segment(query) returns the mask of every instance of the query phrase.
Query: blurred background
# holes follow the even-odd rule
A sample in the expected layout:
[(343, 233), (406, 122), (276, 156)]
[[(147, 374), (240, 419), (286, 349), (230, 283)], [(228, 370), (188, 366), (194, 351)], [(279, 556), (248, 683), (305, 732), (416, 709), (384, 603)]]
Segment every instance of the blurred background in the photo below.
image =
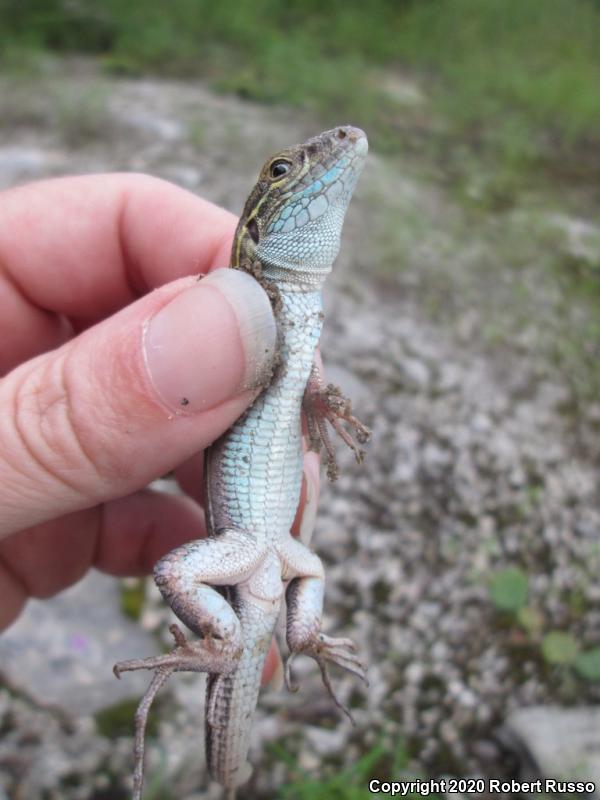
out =
[[(370, 779), (454, 776), (592, 779), (600, 786), (600, 520), (598, 492), (600, 413), (600, 2), (596, 0), (272, 0), (172, 1), (0, 0), (0, 189), (54, 175), (123, 170), (145, 171), (166, 178), (238, 213), (266, 155), (326, 128), (346, 121), (365, 128), (372, 144), (369, 163), (347, 219), (341, 256), (327, 291), (323, 348), (330, 378), (340, 383), (375, 431), (366, 464), (359, 468), (346, 457), (340, 482), (324, 489), (313, 543), (328, 567), (325, 630), (354, 637), (369, 664), (370, 689), (366, 692), (345, 675), (336, 676), (340, 695), (354, 709), (356, 728), (338, 718), (310, 662), (297, 661), (300, 695), (266, 690), (257, 713), (253, 777), (243, 797), (363, 799)], [(0, 639), (0, 800), (126, 800), (130, 784), (133, 712), (146, 684), (140, 673), (115, 682), (110, 669), (115, 661), (165, 648), (168, 616), (150, 580), (119, 582), (97, 573), (51, 602), (31, 602), (22, 618)], [(202, 753), (202, 678), (179, 676), (156, 706), (149, 729), (147, 800), (217, 798), (219, 794), (206, 778)]]

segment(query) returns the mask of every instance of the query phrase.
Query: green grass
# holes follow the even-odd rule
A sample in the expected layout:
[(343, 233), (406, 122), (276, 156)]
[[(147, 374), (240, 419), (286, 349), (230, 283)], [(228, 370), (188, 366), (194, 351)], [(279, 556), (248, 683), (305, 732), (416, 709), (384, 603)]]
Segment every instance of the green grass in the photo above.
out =
[(120, 605), (123, 615), (136, 621), (140, 619), (144, 605), (146, 592), (146, 578), (127, 578), (122, 581), (120, 589)]
[[(291, 774), (291, 778), (283, 789), (278, 792), (278, 800), (368, 800), (374, 796), (368, 787), (370, 779), (377, 779), (381, 781), (416, 781), (420, 776), (409, 768), (410, 758), (402, 741), (397, 741), (395, 748), (381, 744), (374, 746), (348, 767), (331, 771), (327, 775), (325, 769), (317, 776), (310, 774), (299, 766), (295, 757), (281, 744), (272, 746), (271, 751), (278, 758), (286, 763)], [(411, 792), (402, 795), (410, 800), (421, 798), (422, 794)], [(440, 800), (439, 795), (431, 794), (432, 800)]]
[[(95, 714), (95, 719), (98, 732), (103, 736), (111, 740), (120, 736), (131, 736), (133, 729), (133, 719), (139, 703), (139, 699), (127, 699), (102, 709)], [(157, 732), (157, 715), (150, 715), (148, 722), (148, 736), (155, 736)]]
[(399, 43), (399, 55), (414, 64), (433, 69), (443, 91), (439, 98), (449, 118), (459, 129), (490, 140), (503, 139), (508, 157), (512, 151), (534, 150), (541, 142), (528, 139), (531, 132), (537, 133), (542, 141), (550, 137), (559, 138), (567, 144), (600, 131), (600, 99), (597, 89), (600, 79), (600, 12), (593, 3), (569, 0), (444, 0), (419, 4), (406, 16), (404, 34)]
[[(475, 151), (487, 150), (509, 164), (549, 159), (557, 146), (568, 152), (577, 144), (593, 141), (600, 132), (600, 5), (589, 0), (372, 0), (368, 7), (358, 0), (298, 0), (289, 3), (282, 0), (172, 0), (167, 4), (153, 0), (105, 0), (101, 5), (88, 0), (0, 0), (0, 41), (2, 51), (16, 47), (102, 54), (111, 69), (131, 73), (153, 70), (165, 75), (203, 75), (223, 90), (264, 101), (311, 107), (330, 120), (349, 118), (370, 128), (378, 145), (389, 150), (421, 144), (420, 138), (466, 143)], [(432, 107), (424, 109), (406, 102), (388, 90), (383, 70), (389, 74), (410, 72), (427, 85)], [(443, 114), (442, 126), (427, 124), (439, 111)]]

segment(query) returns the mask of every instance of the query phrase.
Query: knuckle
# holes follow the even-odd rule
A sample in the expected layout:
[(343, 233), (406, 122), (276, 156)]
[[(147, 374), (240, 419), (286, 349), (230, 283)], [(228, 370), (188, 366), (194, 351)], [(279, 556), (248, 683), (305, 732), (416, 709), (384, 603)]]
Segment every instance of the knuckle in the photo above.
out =
[(104, 479), (91, 452), (90, 431), (80, 424), (81, 416), (74, 413), (74, 398), (69, 374), (67, 352), (59, 352), (25, 374), (17, 387), (14, 398), (14, 410), (15, 430), (30, 467), (34, 472), (40, 472), (80, 495), (94, 498), (99, 481)]

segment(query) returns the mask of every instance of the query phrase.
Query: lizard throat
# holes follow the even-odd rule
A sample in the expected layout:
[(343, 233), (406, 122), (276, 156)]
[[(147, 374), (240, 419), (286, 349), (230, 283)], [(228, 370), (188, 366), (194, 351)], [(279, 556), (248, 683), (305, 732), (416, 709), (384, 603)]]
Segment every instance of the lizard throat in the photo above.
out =
[(261, 260), (264, 276), (289, 291), (314, 291), (320, 289), (332, 269), (331, 264), (328, 268), (318, 267), (308, 267), (305, 269), (300, 269), (295, 266), (289, 266), (282, 264), (271, 263)]

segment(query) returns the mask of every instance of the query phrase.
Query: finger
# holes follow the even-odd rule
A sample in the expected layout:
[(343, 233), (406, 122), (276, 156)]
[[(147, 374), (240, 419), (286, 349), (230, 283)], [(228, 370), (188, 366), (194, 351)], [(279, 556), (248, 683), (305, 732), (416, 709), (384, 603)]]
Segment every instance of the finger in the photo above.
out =
[(263, 669), (262, 678), (262, 685), (274, 690), (280, 690), (283, 686), (284, 681), (283, 679), (284, 675), (283, 664), (278, 645), (273, 638), (268, 652)]
[(205, 535), (203, 511), (190, 498), (145, 490), (100, 506), (76, 512), (22, 531), (0, 542), (0, 630), (8, 626), (15, 619), (29, 597), (43, 598), (51, 596), (75, 583), (93, 566), (118, 576), (147, 574), (162, 555), (185, 542)]
[(71, 318), (78, 328), (111, 314), (156, 287), (182, 276), (206, 272), (228, 263), (235, 218), (226, 211), (169, 183), (144, 175), (117, 174), (54, 179), (24, 186), (0, 194), (0, 301), (3, 311), (0, 321), (0, 373), (33, 355), (58, 346), (70, 335), (71, 328), (60, 315)]
[(200, 282), (185, 278), (157, 290), (57, 349), (23, 364), (0, 381), (0, 505), (3, 509), (0, 532), (4, 534), (135, 491), (203, 448), (231, 426), (267, 378), (276, 343), (276, 327), (268, 296), (252, 277), (237, 270), (220, 270)]
[(95, 567), (116, 576), (137, 576), (150, 574), (158, 560), (168, 552), (186, 542), (206, 537), (204, 511), (191, 498), (147, 489), (105, 504), (102, 508), (102, 520), (93, 562)]
[(292, 534), (301, 540), (303, 544), (308, 545), (311, 540), (316, 520), (320, 489), (320, 482), (319, 473), (320, 459), (318, 454), (309, 451), (304, 454), (303, 476), (300, 500), (291, 530)]
[(174, 475), (181, 489), (203, 507), (204, 503), (204, 453), (196, 453), (192, 457), (181, 464), (174, 471)]

